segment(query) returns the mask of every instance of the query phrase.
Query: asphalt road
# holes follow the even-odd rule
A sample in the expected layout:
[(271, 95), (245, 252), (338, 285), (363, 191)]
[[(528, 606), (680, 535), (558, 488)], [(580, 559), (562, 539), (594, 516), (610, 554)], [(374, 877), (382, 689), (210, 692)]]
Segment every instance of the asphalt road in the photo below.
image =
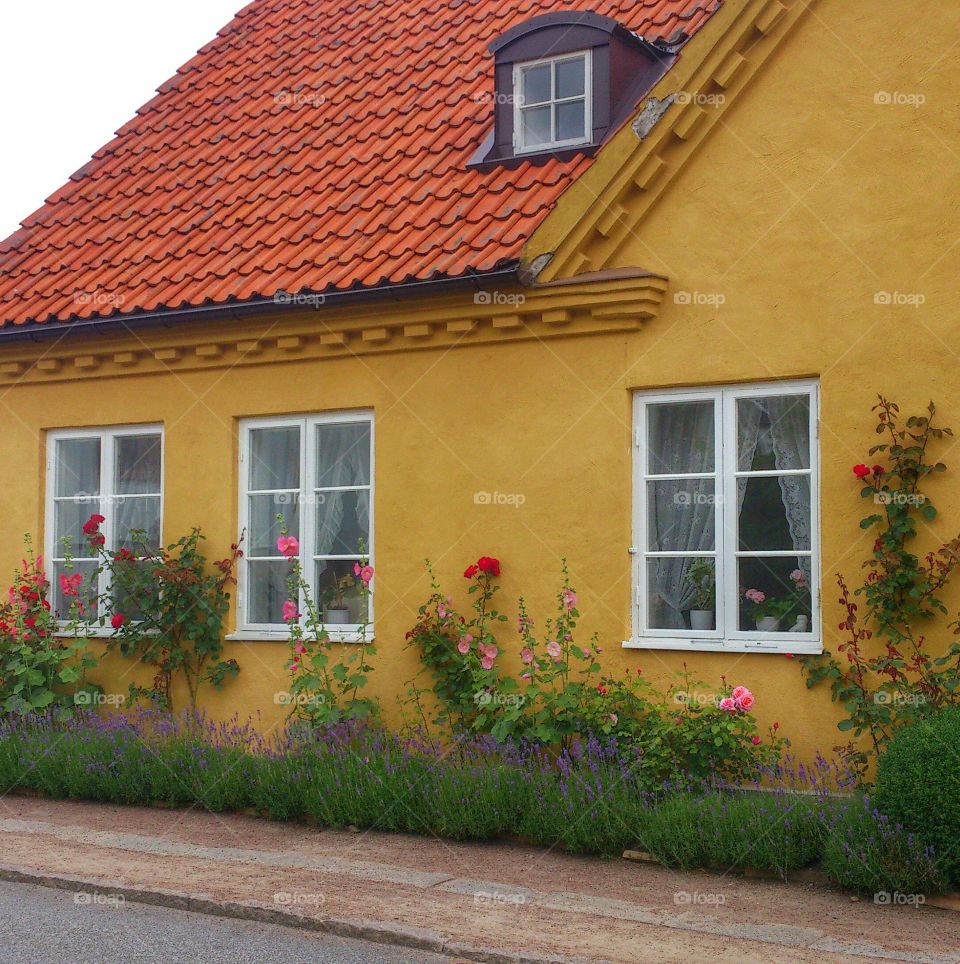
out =
[(0, 964), (62, 964), (65, 960), (82, 964), (182, 964), (302, 964), (306, 962), (335, 962), (341, 964), (440, 964), (453, 959), (426, 952), (301, 931), (290, 928), (221, 918), (130, 902), (121, 903), (105, 895), (82, 895), (55, 889), (0, 881)]

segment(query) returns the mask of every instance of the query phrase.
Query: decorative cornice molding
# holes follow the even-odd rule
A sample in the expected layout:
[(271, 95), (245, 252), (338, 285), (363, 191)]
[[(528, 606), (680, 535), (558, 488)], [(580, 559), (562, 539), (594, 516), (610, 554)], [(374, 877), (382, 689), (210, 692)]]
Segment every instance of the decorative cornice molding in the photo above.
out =
[(0, 346), (0, 386), (269, 364), (295, 360), (322, 360), (361, 355), (448, 348), (635, 331), (657, 314), (668, 279), (636, 269), (598, 272), (570, 280), (425, 299), (365, 305), (361, 310), (318, 306), (314, 309), (278, 307), (276, 313), (253, 319), (186, 326), (124, 329), (121, 323), (102, 335), (65, 333), (58, 341), (42, 344), (18, 342)]
[[(524, 252), (522, 268), (549, 256), (549, 261), (538, 276), (542, 283), (612, 266), (625, 243), (765, 63), (808, 10), (815, 0), (749, 0), (741, 4), (728, 4), (721, 8), (687, 45), (679, 61), (650, 92), (644, 104), (657, 103), (656, 119), (640, 133), (629, 123), (603, 148), (588, 170), (562, 196), (555, 209), (529, 241)], [(690, 61), (698, 46), (710, 44), (699, 61)]]

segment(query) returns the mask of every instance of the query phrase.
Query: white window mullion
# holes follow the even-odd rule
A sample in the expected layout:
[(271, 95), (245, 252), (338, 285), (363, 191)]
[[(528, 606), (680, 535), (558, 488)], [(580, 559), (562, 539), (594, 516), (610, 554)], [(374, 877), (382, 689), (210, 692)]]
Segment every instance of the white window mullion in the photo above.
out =
[[(316, 564), (314, 560), (316, 540), (316, 520), (317, 516), (315, 490), (317, 447), (317, 431), (315, 422), (305, 418), (303, 422), (301, 446), (301, 504), (300, 519), (302, 532), (300, 558), (305, 581), (311, 596), (319, 608), (321, 602), (317, 597), (315, 578)], [(300, 612), (306, 613), (306, 594), (301, 591)]]

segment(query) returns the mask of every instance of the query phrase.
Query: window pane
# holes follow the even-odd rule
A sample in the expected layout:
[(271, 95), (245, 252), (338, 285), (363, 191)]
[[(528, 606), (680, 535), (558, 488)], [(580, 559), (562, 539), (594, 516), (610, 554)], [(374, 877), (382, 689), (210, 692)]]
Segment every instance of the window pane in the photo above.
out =
[(715, 494), (713, 479), (659, 481), (647, 483), (648, 529), (648, 551), (694, 551), (713, 550), (715, 543), (715, 508), (718, 498)]
[(522, 125), (522, 144), (527, 147), (534, 146), (551, 142), (551, 108), (546, 106), (541, 108), (527, 109), (521, 111)]
[[(85, 604), (84, 618), (93, 619), (98, 615), (95, 608), (97, 595), (96, 578), (98, 563), (92, 559), (86, 561), (77, 561), (68, 569), (65, 563), (55, 563), (52, 572), (52, 583), (51, 602), (54, 613), (60, 618), (65, 620), (71, 618), (71, 605), (78, 599)], [(83, 580), (78, 589), (78, 597), (72, 597), (65, 595), (60, 587), (60, 575), (73, 575), (78, 573), (83, 576)]]
[(73, 439), (56, 441), (55, 454), (56, 495), (61, 496), (100, 494), (100, 440), (96, 438), (90, 439)]
[(115, 440), (115, 468), (114, 493), (121, 494), (157, 493), (161, 491), (161, 443), (160, 436), (156, 434), (137, 436), (118, 436)]
[(317, 536), (315, 555), (351, 555), (361, 553), (361, 540), (365, 550), (369, 549), (369, 515), (370, 495), (368, 491), (324, 492), (318, 497), (317, 512)]
[(737, 403), (738, 471), (810, 469), (810, 395), (804, 394), (739, 399)]
[(82, 531), (82, 527), (91, 515), (100, 511), (99, 499), (94, 498), (79, 498), (55, 502), (54, 514), (54, 558), (67, 556), (65, 540), (69, 540), (70, 554), (76, 557), (92, 557), (96, 554), (89, 541)]
[(280, 555), (276, 542), (281, 535), (281, 527), (276, 515), (282, 514), (288, 533), (300, 538), (300, 523), (299, 504), (296, 497), (282, 494), (249, 495), (249, 530), (247, 534), (248, 545), (247, 554), (255, 557), (259, 556), (276, 557)]
[(551, 64), (548, 64), (522, 69), (522, 105), (528, 105), (548, 102), (551, 98)]
[(794, 476), (756, 476), (738, 479), (738, 492), (741, 505), (739, 516), (739, 546), (742, 551), (810, 550), (811, 546), (811, 498), (810, 477), (806, 475)]
[[(714, 565), (712, 559), (685, 557), (649, 559), (647, 563), (647, 627), (653, 629), (691, 629), (691, 610), (714, 611), (715, 607), (713, 588), (714, 580)], [(711, 629), (715, 627), (711, 625), (698, 628)], [(698, 582), (702, 587), (698, 593)]]
[(114, 548), (126, 548), (137, 554), (147, 551), (154, 552), (159, 548), (161, 538), (160, 525), (161, 503), (160, 497), (150, 496), (128, 496), (117, 500), (114, 509)]
[(648, 474), (657, 475), (709, 473), (714, 471), (715, 444), (714, 417), (714, 401), (709, 400), (648, 405), (647, 410), (647, 422), (648, 426), (647, 453)]
[(370, 424), (364, 422), (322, 425), (317, 425), (317, 471), (316, 488), (370, 484)]
[(787, 632), (811, 632), (810, 558), (799, 557), (750, 558), (739, 559), (738, 583), (740, 600), (739, 629), (746, 631)]
[(560, 99), (584, 95), (585, 89), (585, 61), (583, 57), (566, 60), (556, 64), (556, 98)]
[(321, 560), (316, 563), (315, 576), (315, 598), (319, 600), (324, 613), (324, 622), (330, 624), (358, 624), (367, 620), (367, 602), (353, 571), (355, 560)]
[(556, 139), (560, 141), (576, 139), (581, 139), (585, 137), (585, 109), (583, 101), (575, 101), (566, 103), (558, 104), (556, 108), (556, 120), (557, 128)]
[(248, 618), (251, 623), (280, 625), (284, 622), (282, 612), (283, 602), (289, 598), (288, 593), (287, 580), (291, 567), (285, 560), (275, 562), (249, 562), (247, 571), (248, 577)]
[(250, 490), (300, 489), (300, 427), (289, 427), (251, 430), (250, 435)]

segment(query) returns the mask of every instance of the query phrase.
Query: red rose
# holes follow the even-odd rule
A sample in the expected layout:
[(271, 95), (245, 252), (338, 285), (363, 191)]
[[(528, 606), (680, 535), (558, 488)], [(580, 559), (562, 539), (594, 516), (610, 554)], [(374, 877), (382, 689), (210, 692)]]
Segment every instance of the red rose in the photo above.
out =
[(875, 476), (879, 476), (883, 475), (885, 470), (883, 466), (878, 464), (873, 466), (872, 471)]
[(495, 577), (499, 577), (501, 573), (500, 562), (495, 558), (483, 556), (479, 559), (477, 563), (479, 570)]
[(864, 464), (855, 465), (852, 470), (858, 479), (863, 479), (872, 473), (871, 472), (870, 468)]
[(114, 630), (118, 630), (124, 625), (126, 621), (126, 617), (119, 613), (115, 613), (111, 620), (111, 624)]
[(95, 546), (103, 546), (105, 543), (105, 537), (101, 534), (97, 534), (92, 536), (90, 540), (91, 544)]
[(478, 573), (479, 569), (477, 565), (471, 565), (463, 572), (464, 578), (471, 579)]

